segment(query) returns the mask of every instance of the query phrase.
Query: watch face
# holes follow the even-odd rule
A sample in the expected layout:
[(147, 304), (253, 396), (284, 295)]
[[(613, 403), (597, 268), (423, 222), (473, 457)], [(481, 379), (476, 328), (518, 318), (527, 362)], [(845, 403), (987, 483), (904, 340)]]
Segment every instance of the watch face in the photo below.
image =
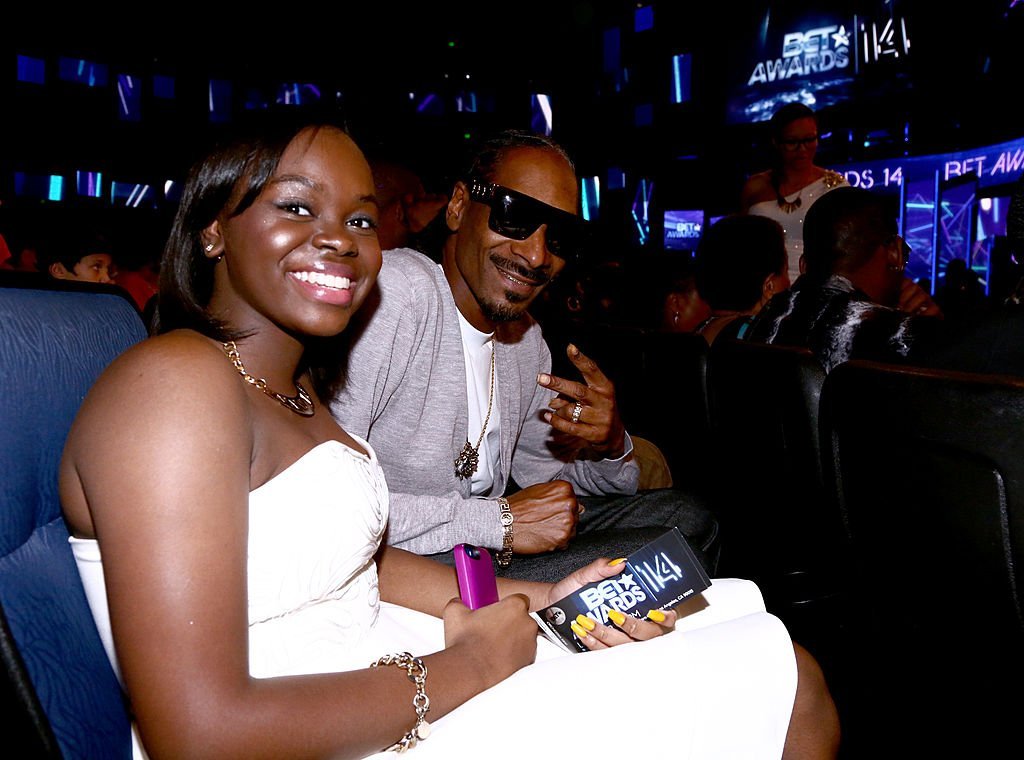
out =
[(509, 512), (503, 512), (500, 516), (500, 521), (502, 526), (508, 526), (512, 525), (513, 521), (513, 515)]

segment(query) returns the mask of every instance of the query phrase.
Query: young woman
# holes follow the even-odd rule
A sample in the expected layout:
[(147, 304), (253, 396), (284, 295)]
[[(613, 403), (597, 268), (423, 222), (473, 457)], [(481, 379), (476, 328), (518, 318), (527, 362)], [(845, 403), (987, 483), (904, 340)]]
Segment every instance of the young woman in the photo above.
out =
[(333, 384), (338, 347), (332, 343), (372, 288), (380, 263), (372, 176), (361, 152), (344, 132), (326, 125), (233, 144), (208, 156), (191, 174), (166, 248), (159, 305), (159, 334), (127, 351), (105, 372), (86, 399), (69, 436), (61, 469), (61, 494), (79, 568), (99, 627), (129, 697), (135, 719), (135, 757), (362, 757), (396, 745), (414, 746), (417, 757), (457, 757), (501, 747), (502, 753), (572, 751), (633, 735), (663, 732), (659, 754), (779, 757), (783, 749), (834, 756), (837, 731), (834, 707), (815, 661), (791, 643), (780, 621), (764, 612), (756, 587), (744, 581), (718, 581), (704, 594), (709, 606), (678, 623), (674, 611), (606, 626), (590, 621), (578, 632), (591, 654), (564, 654), (541, 640), (527, 610), (543, 607), (588, 582), (619, 574), (622, 566), (599, 560), (557, 584), (501, 582), (501, 601), (473, 612), (461, 604), (453, 568), (385, 546), (388, 490), (369, 444), (339, 429), (322, 401)]
[(848, 183), (843, 175), (816, 165), (815, 160), (819, 137), (819, 124), (814, 111), (803, 103), (793, 102), (783, 106), (774, 113), (769, 124), (775, 160), (771, 169), (750, 175), (741, 191), (741, 212), (770, 217), (779, 222), (784, 229), (788, 254), (788, 270), (790, 281), (794, 283), (800, 272), (800, 258), (803, 246), (802, 228), (804, 217), (808, 209), (817, 199), (830, 190)]

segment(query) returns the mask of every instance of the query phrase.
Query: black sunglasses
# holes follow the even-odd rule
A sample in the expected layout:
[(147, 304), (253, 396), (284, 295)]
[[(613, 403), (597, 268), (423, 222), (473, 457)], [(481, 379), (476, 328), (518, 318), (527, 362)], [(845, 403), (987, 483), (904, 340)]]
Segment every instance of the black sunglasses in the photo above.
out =
[(476, 178), (471, 178), (468, 182), (470, 199), (490, 207), (488, 226), (495, 233), (514, 240), (526, 240), (542, 225), (546, 225), (545, 243), (552, 254), (564, 259), (578, 256), (582, 251), (585, 235), (585, 223), (580, 217), (549, 205), (514, 190)]

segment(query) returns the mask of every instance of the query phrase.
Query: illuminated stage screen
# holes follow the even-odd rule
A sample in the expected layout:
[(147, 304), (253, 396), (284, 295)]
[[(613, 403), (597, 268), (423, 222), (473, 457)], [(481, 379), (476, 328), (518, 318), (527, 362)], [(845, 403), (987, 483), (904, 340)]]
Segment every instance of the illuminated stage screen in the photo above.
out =
[(765, 121), (783, 104), (794, 101), (803, 102), (818, 111), (855, 97), (860, 101), (905, 90), (910, 86), (909, 60), (913, 27), (902, 10), (902, 0), (879, 0), (875, 2), (819, 2), (816, 10), (795, 10), (787, 3), (772, 3), (758, 20), (750, 19), (751, 27), (740, 31), (733, 40), (738, 45), (731, 59), (737, 61), (728, 89), (726, 122), (737, 124)]
[(901, 233), (912, 250), (906, 274), (915, 281), (929, 283), (933, 294), (951, 258), (965, 258), (988, 289), (992, 263), (991, 257), (996, 239), (1005, 233), (1005, 219), (1011, 187), (1024, 171), (1024, 143), (1023, 139), (951, 153), (834, 165), (829, 167), (844, 174), (851, 185), (891, 195), (896, 201)]

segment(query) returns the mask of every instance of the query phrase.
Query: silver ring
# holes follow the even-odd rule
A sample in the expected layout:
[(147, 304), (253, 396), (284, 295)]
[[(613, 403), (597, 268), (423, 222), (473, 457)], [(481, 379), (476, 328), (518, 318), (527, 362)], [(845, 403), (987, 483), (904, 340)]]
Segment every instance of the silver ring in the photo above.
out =
[(575, 405), (572, 413), (571, 420), (574, 424), (579, 422), (580, 417), (582, 412), (583, 406), (581, 402), (577, 401)]

